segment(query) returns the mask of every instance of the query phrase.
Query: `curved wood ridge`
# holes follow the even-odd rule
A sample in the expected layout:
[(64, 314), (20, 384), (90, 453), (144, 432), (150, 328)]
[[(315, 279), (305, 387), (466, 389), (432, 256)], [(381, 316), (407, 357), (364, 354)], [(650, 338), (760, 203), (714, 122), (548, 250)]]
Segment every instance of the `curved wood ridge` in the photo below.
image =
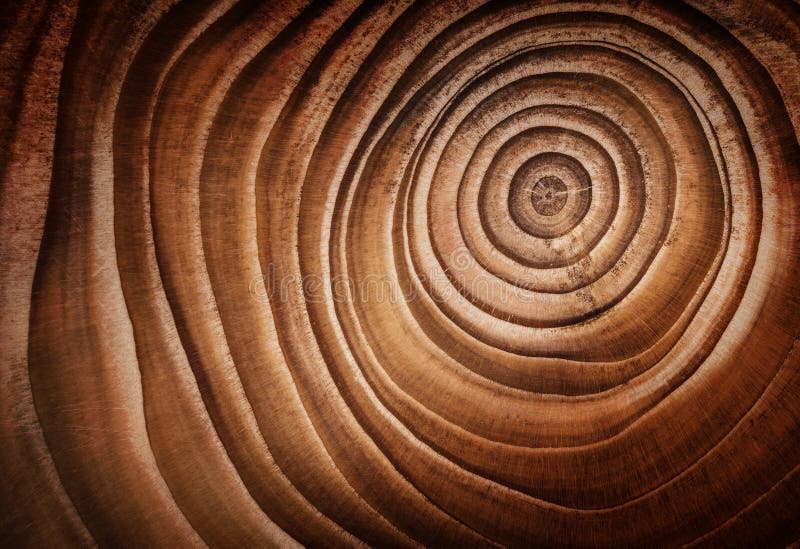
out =
[(0, 350), (0, 546), (546, 546), (601, 547), (704, 545), (785, 546), (800, 538), (800, 5), (790, 0), (482, 1), (32, 0), (0, 6)]

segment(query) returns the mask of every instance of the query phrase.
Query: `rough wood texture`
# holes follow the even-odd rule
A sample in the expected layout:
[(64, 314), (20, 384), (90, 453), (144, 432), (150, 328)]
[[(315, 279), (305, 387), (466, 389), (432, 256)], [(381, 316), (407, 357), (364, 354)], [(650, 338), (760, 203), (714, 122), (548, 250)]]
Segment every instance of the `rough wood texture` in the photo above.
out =
[(0, 472), (0, 546), (360, 546), (786, 546), (800, 536), (800, 4), (787, 0), (732, 0), (556, 2), (404, 1), (56, 0), (3, 3), (0, 9)]

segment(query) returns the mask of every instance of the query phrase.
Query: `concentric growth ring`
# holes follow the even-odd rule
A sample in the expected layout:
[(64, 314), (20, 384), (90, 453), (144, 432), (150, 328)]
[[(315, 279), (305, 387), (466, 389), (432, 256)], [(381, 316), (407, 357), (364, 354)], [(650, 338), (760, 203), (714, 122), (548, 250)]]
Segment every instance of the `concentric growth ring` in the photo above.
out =
[(789, 2), (626, 2), (332, 1), (82, 2), (22, 2), (2, 10), (3, 156), (0, 195), (2, 395), (2, 543), (28, 545), (506, 546), (787, 545), (800, 539), (800, 349), (800, 7)]

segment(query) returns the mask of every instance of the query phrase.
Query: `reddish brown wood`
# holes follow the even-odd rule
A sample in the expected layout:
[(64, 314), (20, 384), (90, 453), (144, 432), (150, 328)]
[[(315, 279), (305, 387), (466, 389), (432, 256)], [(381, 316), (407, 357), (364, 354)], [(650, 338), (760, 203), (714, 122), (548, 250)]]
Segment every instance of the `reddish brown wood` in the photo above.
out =
[(539, 2), (421, 1), (40, 0), (0, 6), (0, 409), (0, 546), (571, 546), (786, 546), (800, 539), (800, 9), (790, 0)]

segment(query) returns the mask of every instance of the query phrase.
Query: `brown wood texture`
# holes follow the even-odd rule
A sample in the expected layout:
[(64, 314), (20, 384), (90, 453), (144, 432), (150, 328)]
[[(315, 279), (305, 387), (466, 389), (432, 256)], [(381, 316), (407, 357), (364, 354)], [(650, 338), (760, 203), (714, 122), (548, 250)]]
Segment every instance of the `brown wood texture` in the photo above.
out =
[(459, 1), (46, 0), (4, 2), (0, 18), (0, 546), (416, 546), (625, 547), (689, 545), (783, 547), (800, 539), (800, 4), (789, 0)]

